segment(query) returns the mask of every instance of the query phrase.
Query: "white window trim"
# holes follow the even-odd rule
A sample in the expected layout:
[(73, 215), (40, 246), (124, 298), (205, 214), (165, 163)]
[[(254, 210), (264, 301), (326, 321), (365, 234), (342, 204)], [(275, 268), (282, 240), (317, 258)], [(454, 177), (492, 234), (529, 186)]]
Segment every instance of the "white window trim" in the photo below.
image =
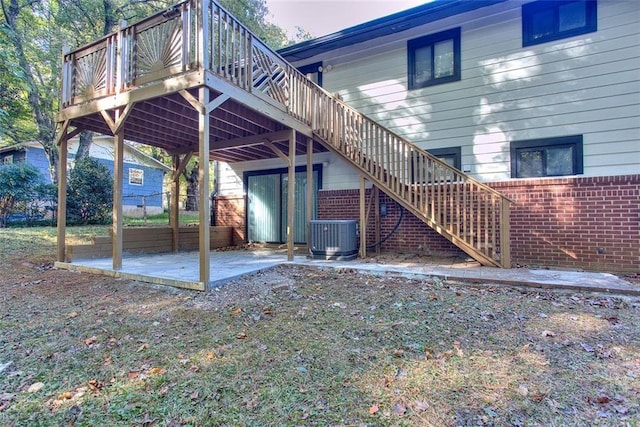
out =
[[(142, 169), (133, 168), (129, 168), (128, 179), (129, 185), (143, 186), (144, 184), (144, 170)], [(140, 178), (140, 182), (132, 182), (132, 174), (133, 172), (133, 175), (138, 174), (139, 174)]]

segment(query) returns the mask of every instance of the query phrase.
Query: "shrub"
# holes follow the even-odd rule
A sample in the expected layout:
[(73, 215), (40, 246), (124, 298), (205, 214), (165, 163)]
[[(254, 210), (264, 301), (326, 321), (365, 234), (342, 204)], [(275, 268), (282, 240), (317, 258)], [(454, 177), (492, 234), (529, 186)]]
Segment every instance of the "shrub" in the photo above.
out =
[(90, 224), (104, 224), (109, 222), (111, 218), (113, 193), (112, 186), (112, 175), (108, 168), (94, 159), (88, 157), (77, 161), (74, 168), (69, 176), (67, 192), (68, 196), (67, 205), (67, 217), (69, 223)]
[(27, 210), (27, 205), (38, 197), (37, 190), (39, 185), (42, 185), (42, 176), (38, 170), (32, 165), (25, 163), (13, 163), (0, 166), (0, 227), (5, 227), (10, 214)]

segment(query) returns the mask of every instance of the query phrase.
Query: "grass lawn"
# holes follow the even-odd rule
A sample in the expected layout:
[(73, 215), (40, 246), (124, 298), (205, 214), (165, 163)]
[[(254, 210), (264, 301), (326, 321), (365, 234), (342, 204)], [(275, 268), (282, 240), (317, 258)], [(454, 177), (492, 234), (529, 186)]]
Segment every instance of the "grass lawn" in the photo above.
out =
[[(285, 266), (240, 280), (205, 294), (50, 268), (55, 251), (55, 228), (0, 229), (0, 425), (17, 426), (77, 425), (170, 426), (361, 426), (529, 426), (640, 425), (640, 300), (603, 295), (524, 290), (364, 275), (354, 271)], [(80, 241), (107, 228), (70, 227), (69, 237)]]

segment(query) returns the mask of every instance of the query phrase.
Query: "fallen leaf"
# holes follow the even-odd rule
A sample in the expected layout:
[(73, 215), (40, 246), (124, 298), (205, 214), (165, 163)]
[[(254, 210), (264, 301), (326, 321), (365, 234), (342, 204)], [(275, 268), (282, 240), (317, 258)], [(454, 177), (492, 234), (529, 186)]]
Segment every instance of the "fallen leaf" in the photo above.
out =
[(524, 397), (526, 397), (529, 393), (529, 391), (527, 387), (523, 385), (520, 385), (517, 390), (520, 395)]
[(199, 397), (199, 391), (195, 391), (189, 395), (190, 399), (193, 400), (197, 400)]
[(608, 396), (604, 395), (602, 395), (597, 397), (596, 402), (599, 404), (606, 404), (610, 402), (611, 400)]
[(393, 352), (393, 356), (399, 358), (403, 356), (404, 352), (404, 350), (400, 349), (395, 349)]
[(368, 410), (369, 414), (373, 415), (377, 413), (379, 410), (379, 406), (376, 404), (372, 405)]
[(0, 401), (9, 401), (14, 399), (15, 397), (15, 395), (11, 393), (6, 393), (6, 392), (0, 394)]
[(209, 351), (211, 352), (208, 352), (206, 356), (208, 360), (209, 359), (215, 359), (217, 357), (215, 353), (213, 351)]
[(157, 367), (155, 367), (150, 369), (149, 368), (148, 374), (152, 375), (155, 374), (162, 374), (166, 373), (166, 369)]
[(61, 393), (58, 397), (59, 400), (68, 400), (73, 398), (73, 394), (70, 392), (69, 391)]
[(394, 405), (393, 412), (396, 415), (403, 415), (405, 414), (407, 410), (405, 406), (404, 405), (400, 403), (397, 403)]
[(265, 306), (264, 308), (263, 306), (262, 313), (265, 315), (273, 315), (273, 309), (271, 307), (267, 306)]
[(140, 372), (135, 371), (132, 371), (128, 372), (128, 379), (133, 379), (138, 377), (139, 373)]
[(148, 348), (149, 347), (147, 343), (145, 343), (141, 345), (137, 350), (137, 352), (140, 352)]
[(40, 382), (36, 382), (29, 386), (29, 387), (27, 390), (28, 393), (34, 393), (40, 390), (44, 387), (44, 383)]
[(540, 334), (544, 337), (554, 337), (555, 335), (555, 333), (553, 331), (545, 330)]
[(418, 412), (422, 412), (426, 411), (429, 407), (429, 404), (425, 401), (415, 401), (412, 406), (414, 411)]
[(432, 301), (439, 299), (437, 297), (437, 295), (432, 293), (432, 294), (429, 295), (429, 300)]
[(237, 315), (241, 313), (242, 313), (242, 308), (238, 307), (233, 307), (230, 311), (231, 314), (233, 315)]
[(69, 318), (74, 318), (78, 316), (78, 313), (74, 311), (72, 313), (71, 311), (68, 315)]
[(104, 385), (104, 382), (93, 379), (88, 382), (89, 388), (91, 390), (94, 392), (98, 392), (103, 389)]
[(237, 340), (238, 339), (245, 339), (247, 338), (247, 334), (245, 332), (241, 332), (236, 335)]
[(533, 400), (535, 402), (540, 402), (544, 399), (545, 395), (546, 394), (538, 392), (531, 395), (531, 400)]
[(89, 346), (93, 344), (97, 341), (97, 337), (95, 336), (93, 336), (84, 340), (85, 345)]
[(584, 351), (592, 353), (593, 351), (594, 353), (594, 348), (588, 344), (584, 343), (582, 343), (580, 344)]

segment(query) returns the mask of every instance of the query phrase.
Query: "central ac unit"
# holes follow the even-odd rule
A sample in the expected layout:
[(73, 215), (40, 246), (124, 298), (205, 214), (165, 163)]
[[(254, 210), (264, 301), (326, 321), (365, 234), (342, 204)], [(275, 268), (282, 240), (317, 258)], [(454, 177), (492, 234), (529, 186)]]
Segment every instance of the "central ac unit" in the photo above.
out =
[(316, 259), (335, 260), (352, 260), (356, 258), (358, 254), (358, 225), (356, 220), (311, 220), (311, 250), (312, 258)]

